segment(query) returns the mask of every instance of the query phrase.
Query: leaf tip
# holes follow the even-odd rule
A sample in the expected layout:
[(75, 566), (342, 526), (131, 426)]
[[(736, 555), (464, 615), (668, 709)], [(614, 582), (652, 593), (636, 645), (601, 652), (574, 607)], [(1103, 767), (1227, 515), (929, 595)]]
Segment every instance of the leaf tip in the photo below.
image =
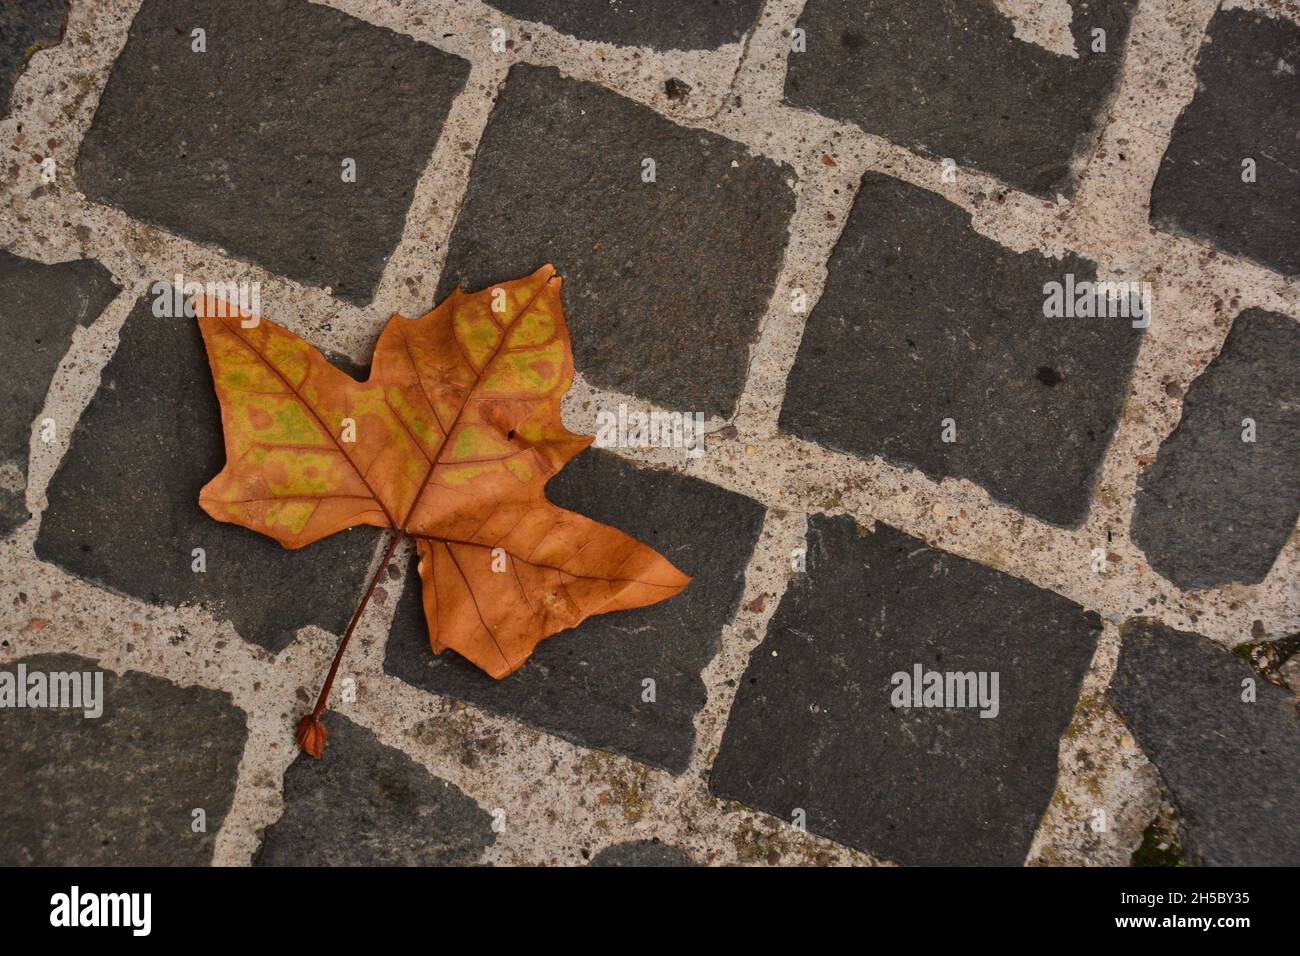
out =
[(328, 730), (320, 720), (313, 714), (307, 714), (298, 724), (295, 738), (298, 745), (305, 753), (314, 758), (319, 758), (323, 751), (328, 735)]
[(546, 263), (539, 268), (533, 275), (542, 277), (544, 284), (550, 285), (553, 282), (557, 288), (562, 282), (564, 277), (557, 273), (556, 268), (553, 263)]

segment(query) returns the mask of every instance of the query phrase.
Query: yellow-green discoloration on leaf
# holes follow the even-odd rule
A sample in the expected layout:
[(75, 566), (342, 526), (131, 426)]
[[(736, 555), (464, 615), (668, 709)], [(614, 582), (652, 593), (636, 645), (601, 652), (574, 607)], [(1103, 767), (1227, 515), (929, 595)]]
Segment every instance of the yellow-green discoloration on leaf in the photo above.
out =
[(457, 317), (456, 330), (457, 337), (467, 357), (476, 370), (481, 369), (497, 349), (502, 333), (501, 329), (485, 309), (468, 310)]
[(506, 341), (506, 348), (521, 348), (541, 345), (547, 342), (556, 334), (556, 324), (554, 318), (542, 312), (530, 311), (511, 328)]
[(520, 352), (503, 352), (487, 372), (483, 388), (484, 394), (506, 396), (525, 394), (547, 396), (560, 385), (564, 377), (564, 345), (557, 341), (548, 345)]
[(337, 490), (336, 460), (335, 456), (292, 450), (280, 449), (269, 452), (263, 465), (267, 486), (271, 493), (287, 498), (300, 495), (316, 496)]
[(295, 533), (300, 532), (305, 526), (315, 507), (312, 502), (294, 500), (273, 503), (267, 510), (268, 521), (274, 527), (288, 530)]
[(498, 457), (510, 454), (515, 450), (508, 440), (495, 429), (470, 424), (459, 427), (453, 434), (453, 439), (450, 451), (442, 456), (444, 461), (451, 462)]

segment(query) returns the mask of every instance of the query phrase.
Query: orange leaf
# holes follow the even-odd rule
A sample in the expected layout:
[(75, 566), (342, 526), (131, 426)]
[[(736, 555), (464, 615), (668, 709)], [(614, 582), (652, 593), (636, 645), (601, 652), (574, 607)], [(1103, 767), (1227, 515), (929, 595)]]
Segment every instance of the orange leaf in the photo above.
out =
[[(391, 529), (416, 541), (432, 650), (451, 648), (497, 679), (521, 667), (540, 641), (595, 614), (648, 605), (677, 594), (690, 579), (652, 549), (612, 528), (552, 505), (544, 496), (545, 481), (593, 440), (567, 430), (561, 420), (560, 401), (574, 379), (572, 355), (560, 298), (561, 281), (549, 264), (527, 277), (467, 295), (459, 290), (418, 320), (394, 315), (378, 337), (370, 379), (360, 383), (332, 365), (307, 341), (274, 324), (210, 299), (194, 300), (221, 407), (227, 459), (224, 469), (201, 490), (199, 503), (210, 516), (271, 536), (289, 549), (302, 546), (361, 523)], [(313, 719), (298, 730), (317, 754), (324, 743), (323, 727)]]

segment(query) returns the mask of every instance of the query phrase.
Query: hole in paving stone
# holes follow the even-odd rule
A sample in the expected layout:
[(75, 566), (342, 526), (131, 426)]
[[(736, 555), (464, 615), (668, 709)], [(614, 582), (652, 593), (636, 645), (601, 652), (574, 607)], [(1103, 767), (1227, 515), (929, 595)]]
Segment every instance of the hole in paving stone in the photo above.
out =
[(1063, 381), (1063, 377), (1054, 369), (1048, 366), (1042, 366), (1037, 369), (1036, 377), (1040, 382), (1049, 387), (1053, 387), (1057, 384)]

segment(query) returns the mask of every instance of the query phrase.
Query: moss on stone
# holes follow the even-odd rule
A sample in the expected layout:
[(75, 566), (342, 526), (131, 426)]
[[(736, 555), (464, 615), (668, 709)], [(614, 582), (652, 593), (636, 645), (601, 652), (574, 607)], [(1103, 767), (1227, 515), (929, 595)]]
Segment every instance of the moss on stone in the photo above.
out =
[(1145, 829), (1142, 843), (1132, 855), (1131, 864), (1136, 867), (1180, 867), (1185, 865), (1182, 850), (1176, 839), (1156, 822), (1154, 822)]

